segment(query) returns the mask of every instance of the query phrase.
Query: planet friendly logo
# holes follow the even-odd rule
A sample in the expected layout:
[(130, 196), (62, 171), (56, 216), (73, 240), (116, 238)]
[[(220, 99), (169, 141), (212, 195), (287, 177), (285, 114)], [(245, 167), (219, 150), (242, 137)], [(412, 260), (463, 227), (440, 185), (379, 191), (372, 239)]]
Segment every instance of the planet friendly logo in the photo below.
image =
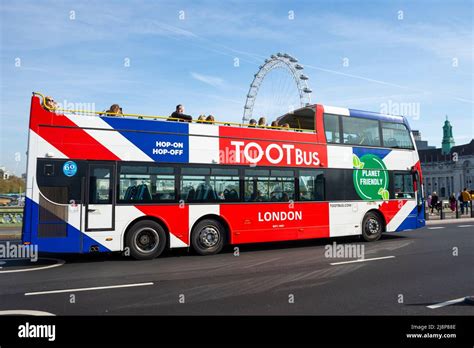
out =
[(355, 169), (353, 172), (353, 180), (356, 191), (361, 198), (365, 200), (389, 200), (388, 182), (389, 184), (388, 174), (386, 167), (382, 160), (378, 156), (371, 154), (365, 154), (360, 159), (357, 155), (353, 154), (353, 165)]

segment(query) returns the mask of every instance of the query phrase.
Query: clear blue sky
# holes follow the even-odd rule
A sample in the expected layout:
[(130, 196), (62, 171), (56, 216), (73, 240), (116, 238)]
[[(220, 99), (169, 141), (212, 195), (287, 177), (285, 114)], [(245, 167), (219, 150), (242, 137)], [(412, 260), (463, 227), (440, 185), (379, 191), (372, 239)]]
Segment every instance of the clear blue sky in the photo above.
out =
[[(30, 95), (33, 90), (54, 96), (58, 102), (95, 103), (96, 110), (104, 110), (113, 103), (120, 103), (126, 112), (164, 115), (169, 115), (177, 103), (185, 104), (187, 112), (196, 115), (203, 113), (216, 115), (219, 120), (240, 121), (248, 87), (262, 60), (277, 51), (292, 53), (305, 67), (305, 74), (309, 76), (313, 102), (376, 111), (388, 106), (395, 114), (397, 106), (411, 106), (410, 123), (433, 145), (440, 146), (444, 117), (449, 114), (457, 144), (468, 143), (473, 137), (473, 14), (472, 1), (304, 1), (3, 1), (0, 6), (1, 46), (0, 164), (19, 174), (24, 173)], [(16, 152), (21, 153), (21, 162), (15, 162)], [(239, 58), (240, 66), (234, 67), (235, 58)], [(349, 66), (343, 66), (344, 58), (348, 59)], [(124, 63), (127, 58), (131, 64), (128, 68)], [(19, 57), (21, 66), (15, 66)]]

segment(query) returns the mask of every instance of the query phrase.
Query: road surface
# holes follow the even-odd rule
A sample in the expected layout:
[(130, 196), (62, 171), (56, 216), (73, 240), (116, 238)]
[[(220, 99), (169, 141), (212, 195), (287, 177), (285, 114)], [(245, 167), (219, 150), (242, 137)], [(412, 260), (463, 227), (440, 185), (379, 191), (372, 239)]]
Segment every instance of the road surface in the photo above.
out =
[[(35, 262), (8, 260), (0, 260), (0, 315), (8, 310), (37, 311), (59, 315), (123, 315), (127, 314), (166, 315), (235, 315), (239, 314), (258, 315), (474, 315), (474, 306), (464, 302), (464, 297), (474, 295), (474, 222), (431, 225), (420, 230), (388, 234), (375, 243), (365, 243), (356, 238), (332, 239), (246, 245), (240, 246), (237, 257), (233, 247), (228, 247), (222, 254), (203, 257), (181, 250), (172, 251), (157, 259), (149, 261), (134, 261), (119, 254), (81, 255), (47, 255)], [(326, 246), (334, 243), (365, 247), (364, 261), (354, 258), (329, 258), (325, 256)]]

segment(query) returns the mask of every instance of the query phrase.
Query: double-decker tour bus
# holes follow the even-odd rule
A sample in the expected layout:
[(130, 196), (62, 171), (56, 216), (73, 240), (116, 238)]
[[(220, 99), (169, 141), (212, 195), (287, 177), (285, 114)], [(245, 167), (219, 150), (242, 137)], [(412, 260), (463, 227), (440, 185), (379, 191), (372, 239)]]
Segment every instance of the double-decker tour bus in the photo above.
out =
[(42, 252), (77, 253), (127, 251), (136, 259), (156, 258), (166, 248), (192, 247), (198, 254), (217, 254), (224, 245), (361, 235), (366, 241), (375, 241), (385, 232), (396, 232), (425, 226), (421, 169), (414, 141), (407, 121), (404, 117), (315, 104), (279, 117), (280, 124), (289, 123), (290, 129), (262, 127), (220, 122), (186, 122), (142, 115), (120, 115), (72, 110), (48, 109), (41, 94), (34, 93), (31, 100), (28, 148), (27, 187), (22, 238), (24, 244), (36, 244)]

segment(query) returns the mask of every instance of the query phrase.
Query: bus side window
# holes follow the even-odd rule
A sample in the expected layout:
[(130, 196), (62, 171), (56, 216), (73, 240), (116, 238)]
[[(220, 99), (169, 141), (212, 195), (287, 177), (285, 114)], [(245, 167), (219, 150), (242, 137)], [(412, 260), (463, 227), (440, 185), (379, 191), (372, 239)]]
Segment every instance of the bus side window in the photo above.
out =
[(324, 126), (327, 143), (339, 143), (341, 142), (340, 135), (340, 122), (339, 117), (338, 115), (328, 114), (324, 114)]
[(387, 122), (381, 122), (382, 133), (383, 141), (383, 145), (386, 147), (399, 148), (412, 149), (414, 148), (411, 139), (410, 135), (408, 130), (404, 124)]
[(324, 172), (321, 170), (300, 170), (299, 175), (299, 199), (302, 201), (321, 201), (325, 200), (325, 181)]
[(413, 176), (412, 174), (407, 172), (408, 173), (394, 173), (393, 188), (392, 198), (397, 199), (409, 199), (415, 197), (414, 193)]
[(176, 195), (176, 190), (174, 168), (155, 165), (130, 164), (120, 166), (119, 175), (119, 186), (118, 199), (119, 203), (130, 203), (171, 202), (175, 201)]
[(377, 120), (367, 119), (352, 117), (342, 117), (344, 143), (347, 144), (360, 145), (377, 146), (381, 146), (381, 140), (379, 134), (379, 124)]

